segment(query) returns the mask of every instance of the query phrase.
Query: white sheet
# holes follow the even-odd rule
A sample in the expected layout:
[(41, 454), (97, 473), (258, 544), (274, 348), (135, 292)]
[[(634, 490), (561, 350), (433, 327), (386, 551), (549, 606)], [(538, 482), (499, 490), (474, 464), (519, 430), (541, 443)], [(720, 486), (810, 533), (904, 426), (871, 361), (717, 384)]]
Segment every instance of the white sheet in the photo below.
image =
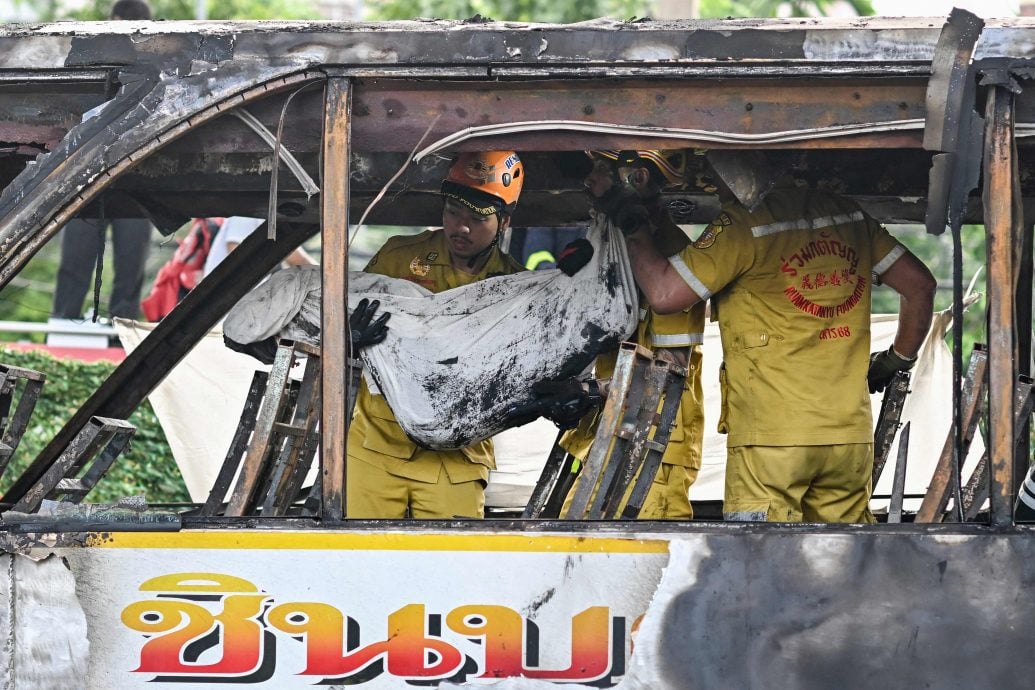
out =
[[(182, 474), (192, 501), (201, 503), (206, 500), (225, 457), (241, 414), (254, 371), (258, 368), (268, 370), (251, 357), (228, 349), (223, 343), (222, 332), (218, 327), (203, 338), (178, 366), (174, 368), (148, 397), (168, 440), (174, 458)], [(115, 319), (115, 326), (121, 342), (127, 353), (132, 352), (157, 324)]]
[[(420, 444), (431, 449), (457, 449), (490, 437), (508, 427), (505, 409), (532, 400), (531, 386), (536, 382), (576, 375), (590, 365), (597, 353), (614, 347), (634, 331), (639, 307), (625, 244), (619, 232), (600, 214), (587, 235), (595, 250), (590, 262), (571, 278), (558, 270), (528, 272), (491, 278), (435, 294), (409, 281), (364, 273), (349, 274), (349, 309), (363, 298), (378, 299), (391, 316), (386, 340), (361, 352), (366, 371), (386, 398), (404, 432)], [(250, 293), (226, 316), (225, 333), (236, 342), (251, 343), (270, 336), (318, 339), (320, 289), (315, 271), (280, 271)]]

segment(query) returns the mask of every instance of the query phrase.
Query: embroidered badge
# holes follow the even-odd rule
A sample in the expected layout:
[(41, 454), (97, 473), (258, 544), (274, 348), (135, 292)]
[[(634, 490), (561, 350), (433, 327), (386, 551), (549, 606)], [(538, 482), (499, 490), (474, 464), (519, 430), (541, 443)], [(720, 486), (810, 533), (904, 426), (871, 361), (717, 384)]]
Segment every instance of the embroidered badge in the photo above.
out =
[(717, 225), (713, 224), (708, 226), (702, 234), (697, 240), (693, 242), (693, 246), (698, 249), (706, 249), (712, 246), (715, 242), (718, 236), (723, 230), (722, 225)]
[(732, 221), (728, 214), (723, 211), (716, 219), (713, 223), (723, 226), (727, 226), (732, 225)]
[(425, 256), (425, 261), (430, 262), (428, 263), (435, 261), (439, 255), (437, 251), (431, 251)]
[(414, 275), (422, 277), (428, 275), (430, 270), (430, 266), (422, 261), (419, 256), (412, 259), (409, 265), (410, 270)]

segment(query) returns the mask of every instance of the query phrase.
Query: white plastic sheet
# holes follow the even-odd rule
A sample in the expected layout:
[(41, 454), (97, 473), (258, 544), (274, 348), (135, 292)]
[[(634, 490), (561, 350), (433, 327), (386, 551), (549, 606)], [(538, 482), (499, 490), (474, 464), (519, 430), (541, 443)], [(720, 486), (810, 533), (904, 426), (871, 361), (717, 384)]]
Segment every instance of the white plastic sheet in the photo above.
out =
[[(634, 331), (639, 307), (625, 244), (619, 232), (601, 215), (590, 227), (588, 238), (596, 251), (588, 264), (571, 278), (559, 270), (528, 272), (491, 278), (434, 295), (410, 281), (363, 273), (349, 274), (349, 309), (363, 298), (378, 299), (392, 315), (386, 340), (361, 352), (368, 373), (386, 398), (403, 430), (419, 444), (432, 449), (460, 448), (489, 437), (507, 428), (506, 408), (532, 400), (531, 386), (538, 381), (576, 375), (591, 364), (596, 354), (613, 348)], [(318, 338), (319, 290), (313, 271), (286, 271), (277, 273), (242, 300), (226, 318), (223, 331), (236, 342), (254, 342), (270, 336)]]
[[(222, 334), (218, 327), (203, 338), (147, 397), (164, 431), (174, 458), (180, 470), (192, 501), (203, 502), (207, 499), (229, 448), (246, 399), (250, 383), (256, 369), (269, 370), (251, 357), (228, 349), (223, 343)], [(116, 319), (115, 324), (120, 340), (127, 352), (132, 352), (157, 324)]]

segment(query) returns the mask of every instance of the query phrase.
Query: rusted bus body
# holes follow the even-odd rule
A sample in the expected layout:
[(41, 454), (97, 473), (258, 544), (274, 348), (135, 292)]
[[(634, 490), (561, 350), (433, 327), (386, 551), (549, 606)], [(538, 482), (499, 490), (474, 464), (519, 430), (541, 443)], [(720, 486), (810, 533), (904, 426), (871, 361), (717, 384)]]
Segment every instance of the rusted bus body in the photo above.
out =
[[(763, 147), (811, 183), (854, 197), (880, 220), (924, 221), (933, 151), (923, 148), (934, 110), (947, 111), (930, 82), (943, 20), (851, 20), (800, 20), (618, 23), (606, 20), (577, 26), (428, 22), (373, 24), (71, 23), (0, 30), (0, 281), (5, 286), (69, 217), (96, 214), (96, 200), (103, 191), (107, 214), (145, 210), (168, 232), (190, 215), (268, 215), (272, 147), (233, 111), (246, 108), (293, 155), (322, 192), (311, 197), (296, 174), (278, 170), (276, 239), (253, 235), (189, 296), (87, 401), (2, 499), (9, 507), (28, 491), (92, 415), (123, 418), (257, 280), (301, 242), (321, 231), (324, 250), (322, 517), (291, 519), (173, 517), (112, 522), (6, 515), (5, 549), (11, 554), (60, 555), (70, 564), (93, 648), (87, 679), (96, 687), (235, 678), (235, 684), (363, 680), (370, 687), (406, 687), (407, 680), (475, 679), (479, 673), (628, 687), (874, 687), (1025, 687), (1034, 665), (1027, 651), (1035, 612), (1022, 593), (1031, 585), (1035, 546), (1029, 527), (1012, 525), (1010, 508), (1027, 452), (1015, 446), (1013, 381), (1025, 372), (1031, 327), (1031, 179), (1023, 138), (1035, 124), (1035, 104), (1025, 87), (1034, 21), (987, 21), (973, 54), (971, 108), (986, 120), (977, 164), (985, 165), (984, 187), (963, 201), (963, 217), (988, 229), (991, 525), (818, 526), (630, 523), (343, 521), (344, 410), (347, 229), (415, 151), (452, 136), (444, 151), (516, 148), (532, 170), (514, 224), (560, 225), (586, 217), (580, 181), (563, 163), (586, 148)], [(383, 665), (363, 679), (359, 655), (328, 666), (306, 666), (290, 635), (317, 633), (293, 627), (284, 603), (302, 601), (306, 585), (335, 579), (334, 564), (350, 571), (344, 581), (370, 598), (402, 592), (376, 615), (404, 617), (418, 604), (437, 619), (418, 638), (443, 659), (472, 658), (477, 671), (434, 668), (366, 633), (346, 651), (366, 650)], [(179, 646), (148, 644), (168, 631), (149, 628), (133, 600), (168, 594), (201, 572), (243, 607), (270, 599), (261, 624), (235, 626), (251, 664), (233, 668), (181, 659)], [(517, 635), (525, 660), (475, 655), (462, 641), (433, 647), (450, 636), (473, 640), (478, 632), (452, 615), (469, 604), (484, 607), (468, 613), (569, 637), (602, 606), (610, 611), (600, 628), (580, 628), (591, 644), (566, 665), (550, 655), (546, 667), (528, 657), (530, 635)], [(440, 209), (433, 193), (445, 161), (431, 154), (407, 166), (368, 221), (432, 226)], [(457, 564), (483, 574), (443, 597), (443, 584), (461, 578)], [(355, 600), (327, 595), (321, 602), (346, 617)], [(542, 567), (526, 590), (514, 584), (514, 573)], [(320, 567), (289, 566), (270, 554), (279, 550)], [(714, 206), (706, 195), (694, 195), (700, 222)], [(631, 630), (643, 614), (633, 656)], [(11, 571), (30, 567), (11, 555)], [(19, 628), (4, 630), (17, 648)], [(465, 586), (481, 599), (464, 601)], [(12, 583), (6, 600), (20, 601)]]

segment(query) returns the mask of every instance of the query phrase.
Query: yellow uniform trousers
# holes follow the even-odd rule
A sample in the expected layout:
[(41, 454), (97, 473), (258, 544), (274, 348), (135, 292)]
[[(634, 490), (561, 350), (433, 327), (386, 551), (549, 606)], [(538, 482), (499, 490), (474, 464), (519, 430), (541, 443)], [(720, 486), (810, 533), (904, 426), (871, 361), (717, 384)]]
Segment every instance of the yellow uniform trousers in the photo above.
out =
[[(384, 397), (370, 392), (365, 380), (359, 389), (347, 444), (346, 510), (348, 518), (482, 518), (484, 510), (484, 492), (490, 469), (496, 468), (490, 439), (456, 450), (434, 451), (418, 447), (403, 431)], [(452, 267), (447, 243), (441, 229), (412, 236), (391, 237), (368, 264), (365, 271), (410, 280), (436, 293), (473, 283), (493, 275), (508, 275), (523, 269), (497, 248), (491, 252), (485, 265), (478, 274), (468, 274)]]
[(874, 523), (874, 518), (868, 507), (873, 459), (872, 443), (804, 446), (737, 446), (728, 448), (724, 503), (724, 520), (739, 521), (808, 522), (837, 523)]
[(349, 517), (359, 519), (388, 518), (410, 518), (424, 519), (447, 518), (482, 518), (484, 514), (484, 489), (487, 483), (482, 479), (452, 482), (439, 452), (418, 450), (408, 463), (434, 473), (434, 481), (418, 480), (393, 474), (384, 467), (366, 462), (351, 454), (347, 455), (347, 489), (346, 498)]

